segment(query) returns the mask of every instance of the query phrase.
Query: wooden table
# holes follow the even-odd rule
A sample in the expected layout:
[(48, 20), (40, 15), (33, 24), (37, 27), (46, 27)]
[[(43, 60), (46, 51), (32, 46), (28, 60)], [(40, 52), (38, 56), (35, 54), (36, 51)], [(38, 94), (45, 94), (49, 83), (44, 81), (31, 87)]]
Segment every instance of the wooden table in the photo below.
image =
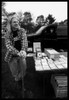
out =
[[(36, 71), (35, 66), (35, 64), (33, 56), (25, 58), (27, 59), (27, 71), (31, 72), (32, 74), (33, 72), (37, 79), (38, 76), (38, 78), (43, 77), (43, 98), (45, 95), (45, 90), (47, 86), (45, 85), (45, 81), (48, 83), (46, 84), (50, 83), (51, 76), (54, 74), (57, 75), (57, 74), (62, 75), (64, 74), (67, 75), (67, 69), (63, 69), (55, 70), (50, 70), (40, 71)], [(67, 52), (61, 52), (61, 54), (67, 57)]]

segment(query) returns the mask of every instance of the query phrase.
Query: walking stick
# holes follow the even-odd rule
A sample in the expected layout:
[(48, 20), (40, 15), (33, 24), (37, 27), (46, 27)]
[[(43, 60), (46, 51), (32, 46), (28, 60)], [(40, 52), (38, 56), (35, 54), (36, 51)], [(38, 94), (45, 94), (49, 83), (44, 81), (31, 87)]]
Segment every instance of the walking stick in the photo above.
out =
[[(23, 70), (23, 66), (21, 64), (21, 68), (22, 76), (22, 98), (24, 98), (24, 81)], [(21, 57), (21, 59), (25, 60), (25, 58)]]

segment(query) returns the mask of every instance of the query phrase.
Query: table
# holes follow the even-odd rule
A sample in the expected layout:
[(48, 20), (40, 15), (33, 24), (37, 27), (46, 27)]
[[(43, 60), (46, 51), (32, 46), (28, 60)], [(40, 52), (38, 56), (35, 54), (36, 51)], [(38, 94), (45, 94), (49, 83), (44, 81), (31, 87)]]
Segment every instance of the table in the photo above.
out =
[[(62, 75), (63, 74), (67, 75), (67, 69), (62, 69), (58, 70), (54, 69), (56, 70), (50, 70), (40, 71), (36, 71), (35, 66), (34, 58), (33, 55), (34, 57), (33, 53), (30, 57), (28, 55), (26, 59), (27, 59), (27, 71), (28, 71), (32, 73), (34, 73), (35, 76), (38, 77), (42, 76), (43, 78), (43, 94), (45, 97), (45, 86), (46, 88), (45, 83), (45, 78), (48, 84), (49, 82), (50, 84), (50, 81), (52, 74), (57, 74), (55, 75), (59, 74)], [(67, 52), (61, 52), (61, 54), (65, 55), (67, 58)]]

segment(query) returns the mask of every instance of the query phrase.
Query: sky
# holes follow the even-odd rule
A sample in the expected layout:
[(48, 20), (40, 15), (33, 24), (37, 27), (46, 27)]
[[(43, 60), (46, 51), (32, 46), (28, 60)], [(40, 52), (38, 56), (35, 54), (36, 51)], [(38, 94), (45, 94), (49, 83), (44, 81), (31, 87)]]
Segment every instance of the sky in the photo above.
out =
[(37, 16), (42, 15), (44, 15), (44, 19), (45, 18), (49, 15), (47, 14), (52, 14), (53, 16), (54, 18), (55, 16), (56, 22), (65, 21), (63, 20), (67, 19), (67, 15), (68, 17), (67, 13), (68, 15), (67, 11), (68, 13), (67, 9), (68, 11), (67, 7), (68, 9), (67, 4), (68, 6), (67, 2), (5, 2), (6, 4), (5, 8), (7, 12), (19, 12), (20, 11), (24, 13), (25, 12), (27, 12), (25, 11), (31, 12), (33, 20), (35, 21), (37, 17)]

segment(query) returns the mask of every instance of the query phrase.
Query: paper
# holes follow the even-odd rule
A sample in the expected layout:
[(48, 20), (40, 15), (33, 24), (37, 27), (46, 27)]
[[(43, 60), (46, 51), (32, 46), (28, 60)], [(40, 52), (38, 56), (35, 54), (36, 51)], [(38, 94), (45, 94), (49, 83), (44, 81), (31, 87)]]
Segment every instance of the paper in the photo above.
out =
[(67, 64), (67, 60), (63, 58), (59, 58), (59, 62), (62, 64)]
[(50, 69), (48, 65), (48, 63), (46, 59), (41, 59), (41, 62), (44, 69), (46, 69), (47, 66), (47, 69)]
[(32, 48), (27, 48), (27, 51), (32, 51)]
[(67, 60), (63, 58), (59, 58), (59, 60), (64, 62), (67, 61)]
[(28, 55), (27, 53), (27, 57), (33, 57), (35, 55), (33, 53), (29, 53)]
[(50, 68), (53, 69), (58, 69), (53, 62), (52, 64), (50, 63), (49, 63)]
[(39, 59), (35, 59), (35, 63), (41, 63), (41, 60)]
[(54, 61), (54, 64), (57, 65), (59, 64), (60, 66), (61, 62), (59, 61)]
[(60, 69), (64, 69), (64, 67), (60, 64), (55, 65)]
[(48, 63), (53, 63), (53, 60), (52, 59), (48, 59)]
[(65, 67), (63, 68), (67, 68), (67, 64), (61, 64)]
[(43, 65), (43, 69), (46, 70), (51, 70), (49, 66), (47, 65)]
[(63, 56), (65, 55), (60, 55), (60, 57), (67, 60), (67, 57)]
[(36, 65), (35, 66), (36, 70), (41, 71), (43, 71), (43, 67), (39, 65), (40, 66)]
[(45, 56), (43, 57), (48, 56), (44, 53), (42, 53), (42, 56)]
[(34, 42), (33, 45), (33, 51), (36, 52), (38, 50), (36, 49), (41, 49), (41, 43), (39, 42)]
[(45, 59), (41, 59), (42, 64), (46, 63), (45, 64), (47, 65), (47, 60)]

